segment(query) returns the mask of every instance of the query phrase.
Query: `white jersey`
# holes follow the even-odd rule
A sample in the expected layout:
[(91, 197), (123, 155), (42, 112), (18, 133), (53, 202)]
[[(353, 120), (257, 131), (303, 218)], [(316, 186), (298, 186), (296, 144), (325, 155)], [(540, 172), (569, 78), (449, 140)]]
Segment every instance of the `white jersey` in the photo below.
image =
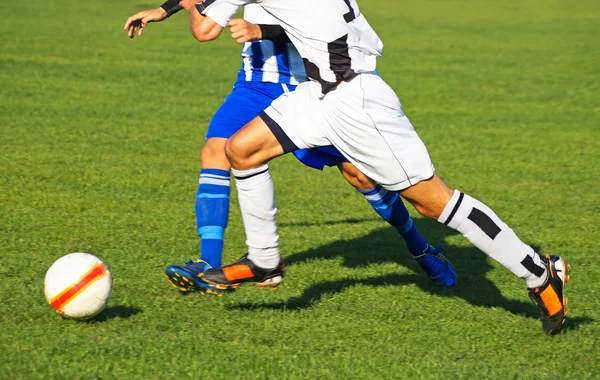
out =
[(307, 75), (311, 79), (320, 83), (324, 94), (336, 86), (340, 81), (351, 79), (359, 73), (376, 71), (376, 58), (381, 55), (383, 44), (375, 32), (361, 13), (355, 0), (207, 0), (197, 5), (203, 14), (208, 16), (221, 26), (225, 26), (241, 6), (254, 3), (259, 5), (276, 19), (277, 23), (283, 27), (303, 59)]
[[(307, 80), (304, 63), (300, 55), (291, 42), (262, 40), (245, 43), (242, 50), (242, 66), (238, 74), (238, 80), (263, 82), (282, 83), (296, 85)], [(262, 24), (273, 25), (277, 24), (277, 20), (258, 5), (254, 4), (248, 4), (244, 10), (244, 19), (254, 24)], [(206, 14), (210, 17), (210, 12)]]

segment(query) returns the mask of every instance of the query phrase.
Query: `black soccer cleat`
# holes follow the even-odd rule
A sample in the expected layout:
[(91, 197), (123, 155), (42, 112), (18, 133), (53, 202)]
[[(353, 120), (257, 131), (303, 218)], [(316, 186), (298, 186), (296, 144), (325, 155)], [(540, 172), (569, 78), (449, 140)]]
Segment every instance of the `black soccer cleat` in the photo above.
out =
[(564, 285), (569, 279), (570, 265), (566, 263), (564, 259), (559, 256), (547, 256), (542, 258), (547, 270), (547, 281), (540, 287), (529, 290), (529, 295), (531, 299), (537, 306), (540, 311), (543, 330), (548, 334), (556, 334), (560, 332), (564, 323), (567, 312), (566, 308), (568, 300), (564, 296)]
[(210, 286), (220, 290), (235, 289), (241, 284), (247, 282), (257, 283), (260, 288), (264, 287), (275, 288), (282, 283), (284, 276), (284, 267), (281, 260), (277, 267), (273, 269), (264, 269), (257, 266), (250, 260), (248, 259), (246, 254), (236, 262), (219, 268), (212, 268), (207, 270), (198, 278)]

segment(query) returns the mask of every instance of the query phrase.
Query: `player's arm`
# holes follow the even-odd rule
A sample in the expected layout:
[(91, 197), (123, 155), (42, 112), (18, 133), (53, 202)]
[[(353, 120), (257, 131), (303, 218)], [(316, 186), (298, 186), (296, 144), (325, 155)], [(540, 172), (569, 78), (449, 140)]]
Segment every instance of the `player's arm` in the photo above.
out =
[(202, 2), (196, 2), (199, 0), (183, 0), (179, 3), (184, 9), (190, 13), (190, 29), (193, 35), (198, 41), (203, 42), (211, 41), (217, 38), (230, 21), (232, 16), (238, 11), (240, 7), (256, 0), (206, 0)]
[(157, 8), (139, 12), (128, 18), (123, 28), (128, 31), (128, 36), (133, 39), (136, 35), (141, 36), (147, 24), (151, 22), (159, 22), (176, 13), (183, 8), (179, 5), (179, 0), (168, 0)]
[(247, 42), (258, 40), (268, 40), (275, 41), (290, 42), (289, 38), (282, 27), (279, 25), (255, 24), (249, 22), (243, 19), (239, 18), (237, 19), (232, 19), (227, 25), (230, 29), (231, 37), (241, 44)]

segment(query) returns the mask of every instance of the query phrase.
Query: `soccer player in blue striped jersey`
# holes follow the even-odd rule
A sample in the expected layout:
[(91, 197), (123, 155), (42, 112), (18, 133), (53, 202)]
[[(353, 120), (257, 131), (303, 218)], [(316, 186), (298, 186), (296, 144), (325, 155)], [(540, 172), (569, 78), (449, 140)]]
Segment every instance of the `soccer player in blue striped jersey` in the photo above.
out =
[[(258, 5), (247, 5), (244, 12), (244, 19), (234, 19), (229, 24), (232, 37), (242, 44), (242, 65), (232, 91), (215, 114), (209, 125), (205, 144), (201, 153), (201, 171), (195, 209), (201, 248), (200, 259), (195, 262), (189, 261), (183, 266), (177, 265), (169, 266), (166, 272), (172, 284), (184, 292), (193, 289), (210, 292), (205, 283), (196, 277), (210, 267), (220, 267), (223, 248), (223, 235), (228, 222), (230, 181), (230, 165), (224, 153), (224, 146), (227, 139), (258, 115), (283, 93), (294, 90), (297, 85), (307, 80), (304, 64), (298, 52), (274, 19)], [(345, 179), (361, 193), (379, 215), (397, 230), (404, 239), (409, 251), (432, 280), (439, 285), (452, 286), (456, 280), (456, 275), (452, 266), (441, 253), (441, 247), (434, 248), (418, 233), (400, 197), (394, 192), (388, 191), (376, 184), (360, 172), (333, 145), (314, 149), (299, 150), (293, 154), (305, 165), (322, 170), (326, 166), (337, 166)], [(139, 13), (129, 18), (125, 26), (131, 38), (142, 33), (149, 22), (160, 21), (178, 10), (178, 3), (167, 2), (160, 8)]]

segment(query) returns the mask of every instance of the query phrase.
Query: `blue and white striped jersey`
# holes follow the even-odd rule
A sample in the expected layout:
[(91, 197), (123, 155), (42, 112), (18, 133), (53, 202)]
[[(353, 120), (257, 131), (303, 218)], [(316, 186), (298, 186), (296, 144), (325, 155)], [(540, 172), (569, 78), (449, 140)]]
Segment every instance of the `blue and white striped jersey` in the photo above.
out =
[[(242, 66), (238, 74), (238, 80), (278, 83), (297, 85), (307, 80), (307, 76), (302, 58), (291, 42), (277, 42), (265, 40), (251, 42), (245, 43), (242, 50)], [(255, 24), (277, 24), (277, 21), (259, 5), (255, 4), (247, 4), (244, 10), (244, 19)]]

